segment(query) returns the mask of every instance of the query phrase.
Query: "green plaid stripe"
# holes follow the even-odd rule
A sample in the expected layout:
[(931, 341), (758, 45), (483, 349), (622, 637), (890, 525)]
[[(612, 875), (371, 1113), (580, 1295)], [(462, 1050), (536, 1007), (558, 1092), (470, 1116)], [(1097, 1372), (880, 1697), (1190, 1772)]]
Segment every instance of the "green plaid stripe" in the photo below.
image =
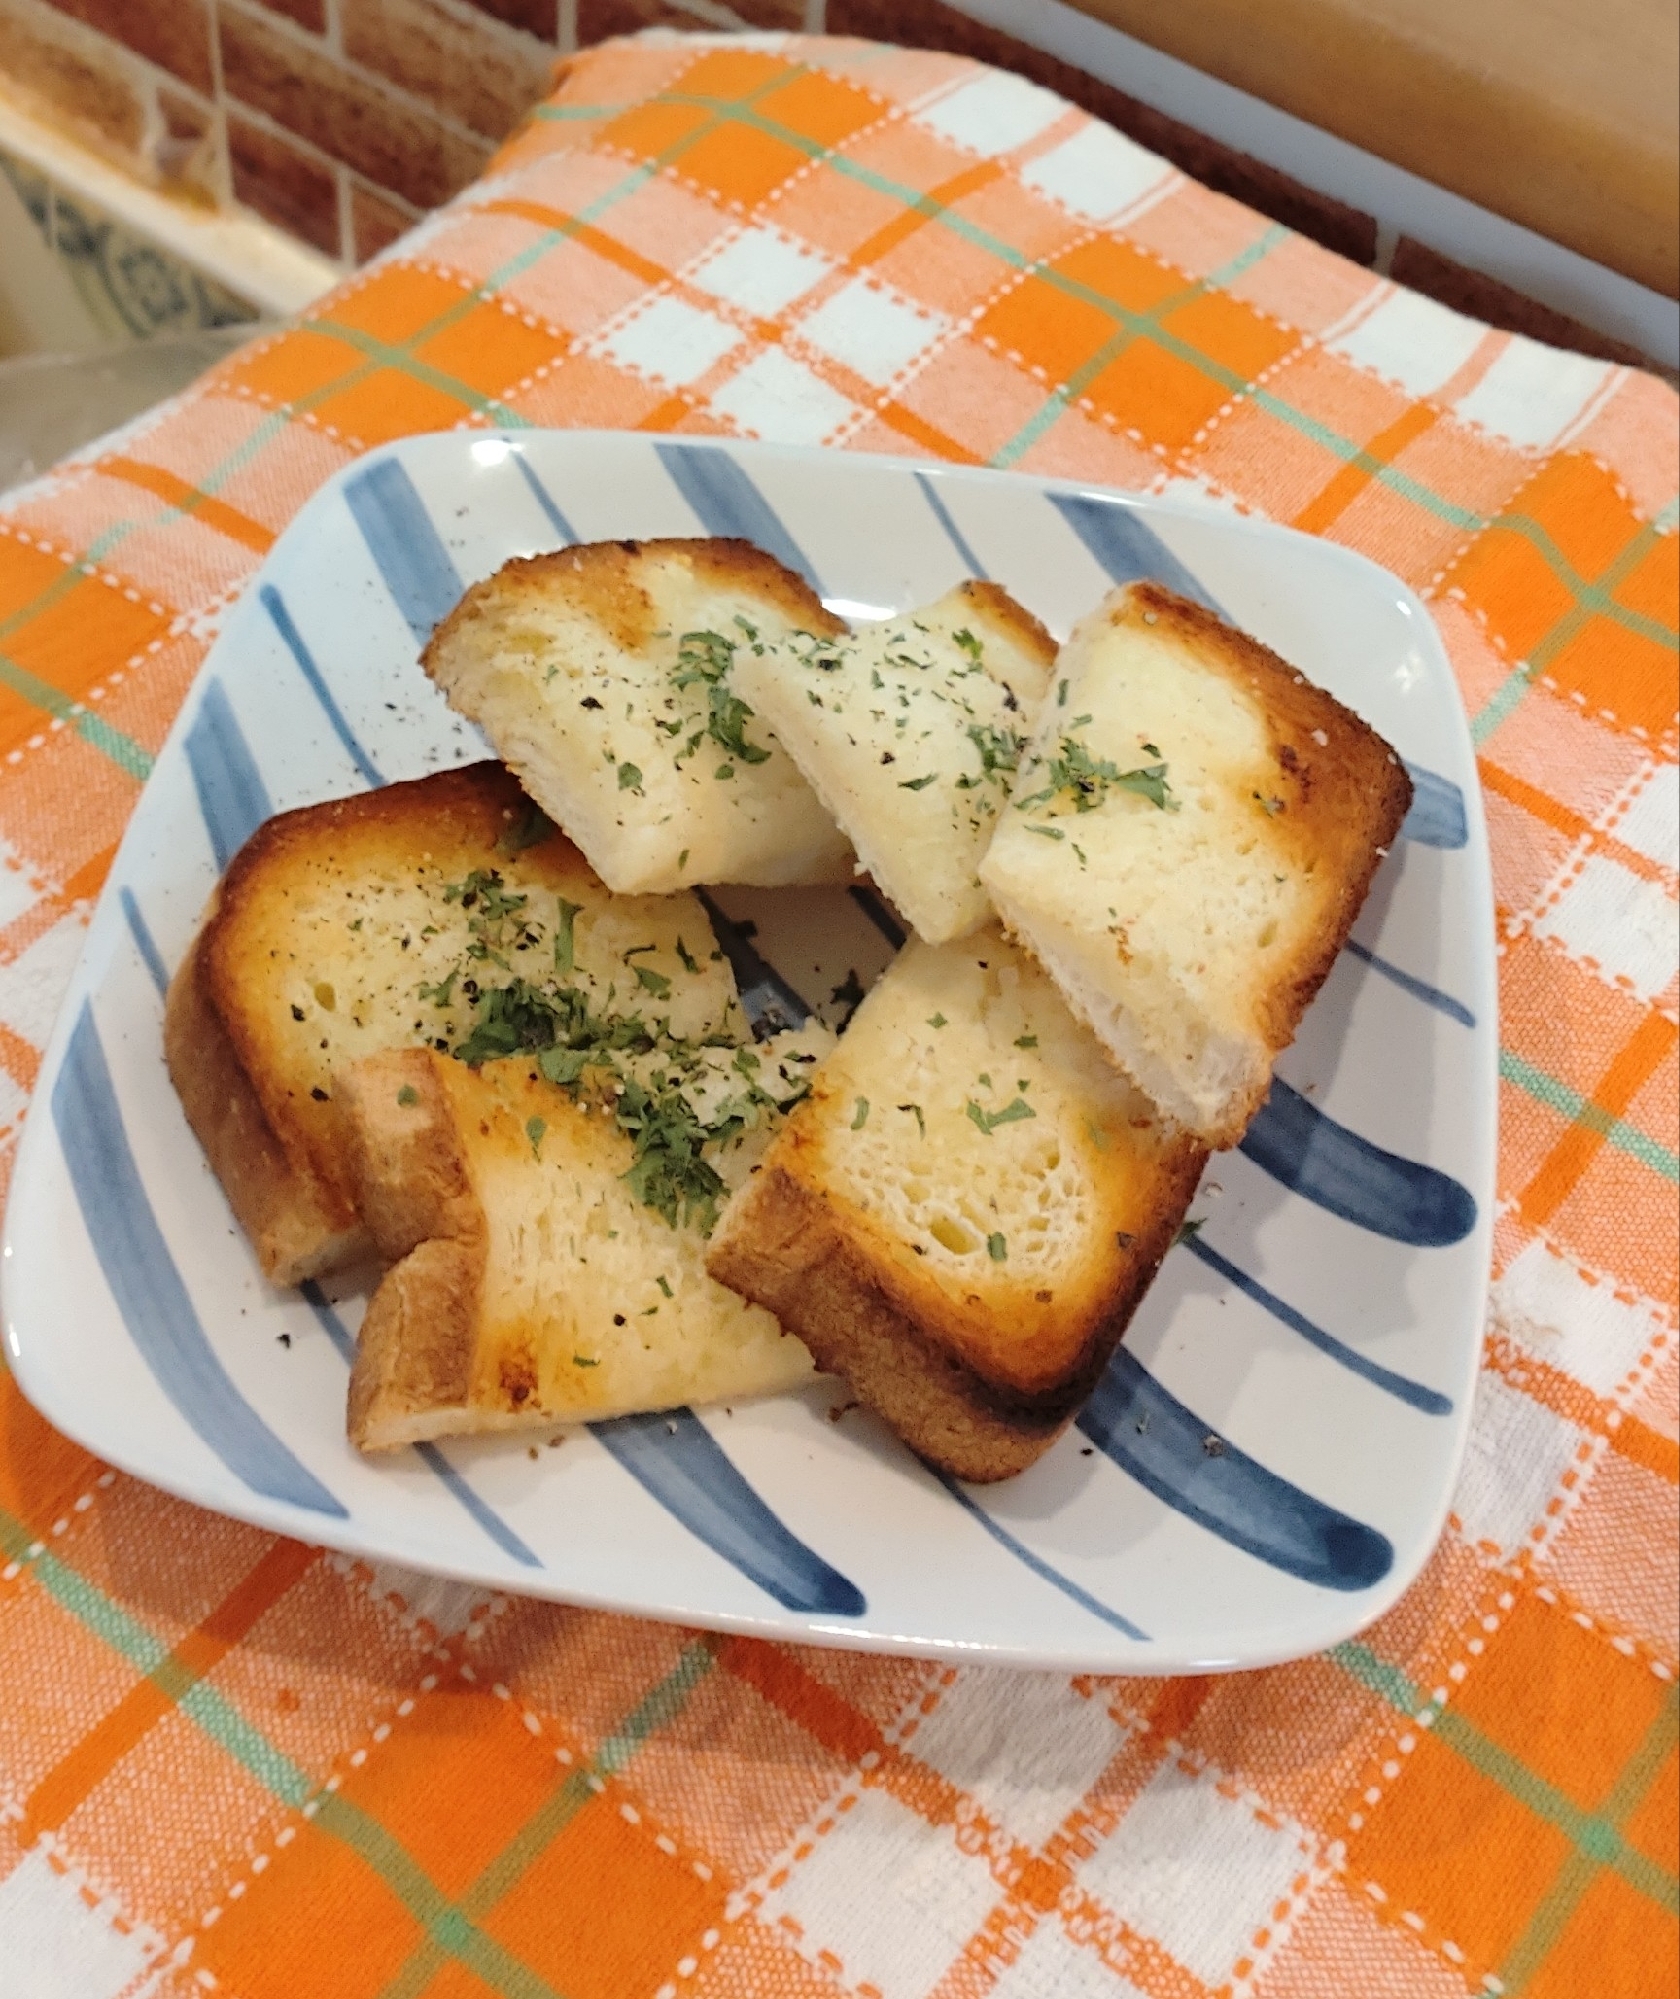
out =
[[(1576, 600), (1531, 649), (1527, 659), (1516, 667), (1471, 721), (1472, 738), (1479, 748), (1511, 714), (1531, 685), (1543, 675), (1548, 665), (1586, 628), (1594, 615), (1614, 615), (1622, 610), (1609, 594), (1628, 578), (1661, 537), (1663, 531), (1658, 521), (1643, 523), (1597, 580), (1577, 593)], [(1674, 637), (1652, 619), (1629, 623), (1637, 614), (1628, 613), (1617, 621), (1662, 645), (1673, 644)]]
[(1499, 1075), (1572, 1122), (1593, 1131), (1612, 1145), (1673, 1183), (1680, 1183), (1680, 1157), (1645, 1134), (1532, 1064), (1513, 1050), (1501, 1047), (1499, 1058)]
[(737, 101), (672, 89), (656, 101), (708, 110), (717, 122), (733, 122), (754, 130), (907, 207), (917, 210), (1019, 273), (1034, 276), (1065, 295), (1093, 307), (1131, 335), (1152, 339), (1165, 351), (1192, 366), (1234, 396), (1244, 396), (1341, 460), (1464, 532), (1477, 535), (1497, 525), (1527, 538), (1570, 591), (1602, 614), (1662, 644), (1680, 641), (1679, 633), (1604, 596), (1574, 568), (1542, 523), (1516, 511), (1487, 516), (1449, 501), (1401, 469), (1371, 456), (1358, 443), (1272, 392), (1254, 384), (1177, 333), (1154, 323), (1156, 313), (1136, 313), (1103, 293), (1022, 252), (998, 236), (929, 195), (829, 148), (754, 108), (756, 102), (808, 71), (802, 65)]
[(445, 1958), (457, 1958), (506, 1999), (565, 1999), (479, 1924), (496, 1902), (592, 1795), (591, 1775), (603, 1780), (625, 1768), (646, 1739), (671, 1722), (713, 1666), (713, 1652), (703, 1640), (688, 1645), (673, 1668), (604, 1739), (597, 1756), (569, 1775), (545, 1806), (459, 1900), (450, 1900), (379, 1820), (339, 1792), (318, 1784), (220, 1693), (181, 1668), (169, 1645), (98, 1587), (40, 1543), (14, 1515), (0, 1510), (0, 1554), (29, 1566), (35, 1582), (109, 1648), (165, 1691), (176, 1709), (276, 1797), (354, 1852), (377, 1875), (425, 1931), (425, 1937), (390, 1988), (390, 1994), (418, 1994)]
[[(694, 1690), (715, 1666), (715, 1655), (710, 1643), (700, 1639), (686, 1646), (673, 1669), (603, 1741), (596, 1757), (573, 1769), (563, 1783), (468, 1888), (456, 1906), (462, 1919), (471, 1924), (487, 1915), (591, 1799), (598, 1784), (626, 1768), (645, 1741), (677, 1718)], [(435, 1932), (419, 1945), (381, 1994), (381, 1999), (418, 1999), (440, 1966), (449, 1946)]]
[[(209, 496), (258, 453), (289, 420), (360, 384), (383, 368), (396, 369), (476, 415), (513, 428), (526, 423), (509, 405), (419, 358), (415, 351), (493, 296), (495, 290), (595, 220), (714, 131), (732, 123), (754, 129), (919, 212), (989, 253), (1007, 268), (1035, 277), (1113, 320), (1117, 332), (996, 456), (999, 464), (1015, 463), (1087, 381), (1134, 340), (1148, 339), (1203, 373), (1233, 396), (1245, 396), (1343, 461), (1469, 534), (1501, 527), (1527, 536), (1577, 601), (1571, 615), (1597, 613), (1662, 644), (1677, 636), (1659, 622), (1618, 604), (1607, 593), (1614, 578), (1593, 582), (1576, 571), (1541, 524), (1516, 511), (1488, 517), (1452, 504), (1401, 469), (1373, 458), (1354, 441), (1218, 361), (1161, 322), (1174, 308), (1227, 283), (1286, 234), (1270, 229), (1231, 266), (1146, 312), (1132, 312), (1104, 294), (1027, 255), (933, 197), (869, 168), (767, 116), (757, 104), (811, 71), (807, 65), (792, 65), (737, 101), (671, 90), (659, 101), (706, 110), (708, 121), (635, 169), (567, 224), (555, 227), (462, 299), (400, 342), (385, 342), (324, 312), (303, 322), (310, 330), (340, 341), (363, 357), (360, 367), (293, 402), (198, 483), (198, 493)], [(149, 752), (0, 655), (0, 678), (37, 707), (64, 720), (132, 777), (144, 778), (151, 766)], [(125, 521), (108, 530), (86, 559), (0, 625), (0, 639), (34, 618), (142, 525), (162, 525), (193, 511), (190, 497), (147, 522)], [(582, 121), (606, 115), (616, 108), (544, 105), (534, 114), (537, 120)], [(1482, 734), (1494, 728), (1528, 683), (1517, 676), (1494, 698)]]
[(1425, 1695), (1404, 1673), (1355, 1640), (1333, 1648), (1327, 1656), (1359, 1683), (1423, 1727), (1537, 1817), (1562, 1832), (1575, 1849), (1570, 1865), (1586, 1866), (1586, 1877), (1606, 1866), (1671, 1916), (1680, 1915), (1680, 1881), (1623, 1841), (1621, 1828), (1643, 1797), (1674, 1740), (1680, 1693), (1671, 1684), (1658, 1720), (1631, 1759), (1610, 1797), (1598, 1811), (1586, 1812), (1450, 1706)]

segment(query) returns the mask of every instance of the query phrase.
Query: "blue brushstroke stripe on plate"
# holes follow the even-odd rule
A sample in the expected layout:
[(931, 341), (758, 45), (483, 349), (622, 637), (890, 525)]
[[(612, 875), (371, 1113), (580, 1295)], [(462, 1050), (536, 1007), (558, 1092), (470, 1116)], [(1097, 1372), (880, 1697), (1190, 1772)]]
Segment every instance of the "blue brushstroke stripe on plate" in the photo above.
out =
[(184, 748), (198, 800), (219, 873), (259, 826), (274, 814), (272, 802), (220, 679), (212, 679), (205, 687), (199, 710), (185, 737)]
[(347, 1518), (347, 1510), (272, 1431), (240, 1393), (210, 1345), (155, 1217), (127, 1137), (102, 1045), (88, 1003), (84, 1002), (50, 1098), (55, 1129), (96, 1258), (131, 1339), (160, 1388), (188, 1424), (234, 1476), (253, 1491), (309, 1511)]
[(588, 1427), (612, 1457), (660, 1504), (701, 1541), (789, 1610), (855, 1617), (868, 1610), (863, 1592), (796, 1537), (763, 1501), (691, 1409), (681, 1408), (654, 1415), (634, 1415), (593, 1423)]
[(820, 595), (821, 585), (815, 571), (783, 523), (756, 486), (731, 455), (718, 447), (660, 443), (654, 448), (662, 464), (709, 535), (744, 537), (804, 578)]
[(1437, 849), (1456, 850), (1465, 847), (1468, 841), (1468, 823), (1463, 791), (1454, 781), (1406, 760), (1405, 766), (1414, 786), (1412, 803), (1400, 830), (1402, 837)]
[(803, 998), (756, 949), (746, 928), (728, 917), (706, 889), (693, 891), (709, 917), (719, 949), (723, 951), (735, 978), (742, 1006), (757, 1041), (806, 1022), (814, 1011)]
[(916, 481), (936, 519), (971, 576), (978, 580), (988, 580), (988, 573), (952, 516), (939, 491), (936, 481), (919, 470), (915, 475)]
[(1131, 506), (1089, 495), (1051, 492), (1046, 497), (1116, 585), (1148, 578), (1222, 616), (1220, 604)]
[(1343, 948), (1411, 996), (1429, 1005), (1465, 1027), (1474, 1028), (1475, 1015), (1458, 1000), (1388, 961), (1350, 937)]
[(169, 982), (168, 971), (131, 887), (124, 885), (119, 892), (119, 903), (137, 950), (160, 996), (166, 996)]
[[(1375, 1529), (1327, 1505), (1284, 1480), (1213, 1434), (1207, 1424), (1170, 1395), (1124, 1347), (1119, 1349), (1076, 1426), (1121, 1469), (1159, 1499), (1225, 1541), (1277, 1569), (1325, 1588), (1351, 1592), (1371, 1587), (1388, 1573), (1395, 1557), (1391, 1542)], [(1210, 1436), (1219, 1448), (1208, 1450)]]
[(460, 576), (404, 466), (394, 457), (383, 458), (347, 479), (343, 496), (395, 603), (419, 646), (426, 644), (438, 623), (453, 609), (464, 591)]
[(578, 538), (574, 529), (530, 464), (523, 450), (515, 447), (511, 454), (514, 465), (563, 546), (574, 544)]
[(351, 728), (278, 590), (270, 583), (260, 587), (259, 599), (325, 714), (331, 727), (370, 789), (381, 788), (386, 782)]
[(860, 884), (851, 884), (847, 890), (848, 896), (859, 908), (874, 928), (895, 951), (902, 948), (907, 939), (908, 932), (877, 891)]
[(1439, 1170), (1385, 1150), (1336, 1122), (1280, 1078), (1274, 1078), (1268, 1098), (1239, 1145), (1243, 1154), (1280, 1183), (1333, 1214), (1385, 1237), (1416, 1247), (1442, 1247), (1461, 1241), (1475, 1226), (1478, 1205), (1466, 1186)]
[[(489, 1506), (433, 1442), (417, 1442), (412, 1448), (481, 1529), (509, 1556), (527, 1566), (543, 1567), (540, 1559), (511, 1527)], [(316, 1281), (307, 1279), (300, 1287), (301, 1294), (346, 1365), (354, 1365), (356, 1341)]]
[(1182, 1246), (1288, 1328), (1352, 1372), (1422, 1413), (1442, 1417), (1452, 1412), (1452, 1398), (1377, 1363), (1311, 1321), (1209, 1245), (1201, 1234), (1184, 1237)]
[(1138, 1641), (1148, 1642), (1148, 1634), (1126, 1617), (1103, 1603), (1023, 1544), (969, 1494), (956, 1479), (935, 1467), (929, 1467), (958, 1505), (979, 1523), (986, 1533), (1032, 1572), (1107, 1625)]

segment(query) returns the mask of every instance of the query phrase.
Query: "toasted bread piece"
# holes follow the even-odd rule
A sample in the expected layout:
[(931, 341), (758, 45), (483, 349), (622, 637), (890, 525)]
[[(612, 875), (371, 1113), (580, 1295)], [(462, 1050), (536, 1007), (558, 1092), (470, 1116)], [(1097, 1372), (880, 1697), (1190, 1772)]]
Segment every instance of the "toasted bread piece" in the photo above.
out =
[(1056, 664), (1054, 690), (980, 873), (1006, 926), (1029, 946), (1122, 1067), (1170, 1117), (1213, 1147), (1236, 1144), (1268, 1093), (1273, 1057), (1286, 1046), (1341, 947), (1410, 803), (1411, 785), (1400, 759), (1366, 723), (1262, 645), (1154, 583), (1133, 583), (1113, 593), (1073, 631)]
[(736, 687), (764, 718), (854, 845), (860, 861), (924, 940), (936, 943), (967, 935), (991, 918), (991, 906), (977, 873), (1037, 714), (1056, 649), (1044, 627), (995, 584), (969, 581), (924, 609), (857, 628), (851, 637), (817, 645), (802, 640), (738, 649), (732, 675)]
[[(545, 823), (501, 765), (486, 763), (281, 815), (260, 828), (232, 862), (169, 991), (165, 1024), (166, 1059), (188, 1117), (270, 1279), (288, 1285), (351, 1261), (369, 1249), (345, 1159), (346, 1136), (334, 1078), (345, 1063), (386, 1048), (427, 1043), (453, 1049), (474, 1031), (478, 998), (510, 977), (472, 952), (491, 937), (505, 962), (543, 989), (576, 988), (600, 1008), (610, 987), (634, 994), (637, 1011), (689, 1038), (748, 1039), (732, 975), (716, 948), (705, 912), (694, 898), (613, 898), (568, 841)], [(489, 900), (465, 887), (475, 872), (497, 879)], [(556, 970), (556, 941), (572, 959), (572, 971)]]
[[(349, 1435), (360, 1448), (380, 1451), (435, 1437), (545, 1425), (779, 1392), (811, 1376), (810, 1355), (767, 1311), (725, 1289), (705, 1273), (705, 1238), (695, 1227), (669, 1225), (631, 1186), (632, 1141), (597, 1104), (577, 1103), (525, 1060), (496, 1060), (475, 1071), (428, 1048), (366, 1056), (340, 1076), (355, 1194), (388, 1270), (368, 1305), (349, 1386)], [(762, 1148), (771, 1127), (763, 1122), (732, 1151), (726, 1171), (738, 1179)], [(759, 1050), (768, 1072), (775, 1050)]]
[(965, 1479), (1007, 1477), (1045, 1449), (1094, 1384), (1177, 1230), (1206, 1157), (1199, 1144), (1170, 1128), (1114, 1068), (1035, 963), (994, 929), (940, 948), (912, 941), (875, 987), (748, 1183), (726, 1210), (707, 1259), (712, 1275), (773, 1310), (806, 1341), (820, 1367), (839, 1373), (924, 1456)]
[(512, 562), (470, 590), (430, 639), (422, 663), (455, 708), (479, 724), (536, 801), (577, 843), (603, 880), (618, 893), (670, 892), (694, 883), (782, 884), (843, 879), (849, 862), (848, 844), (786, 753), (731, 688), (731, 664), (739, 649), (801, 631), (827, 639), (845, 631), (802, 580), (744, 540), (667, 540), (582, 545)]

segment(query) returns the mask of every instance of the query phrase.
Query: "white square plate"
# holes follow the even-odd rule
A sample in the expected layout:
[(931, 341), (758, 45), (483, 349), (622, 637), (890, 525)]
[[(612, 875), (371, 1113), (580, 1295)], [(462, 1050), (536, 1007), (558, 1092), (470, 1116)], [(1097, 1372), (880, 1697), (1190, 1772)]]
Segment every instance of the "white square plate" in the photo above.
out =
[[(1230, 514), (1009, 475), (750, 444), (538, 432), (418, 436), (369, 455), (321, 490), (285, 532), (223, 630), (161, 754), (115, 863), (41, 1073), (5, 1224), (4, 1329), (18, 1381), (49, 1420), (112, 1463), (190, 1500), (306, 1540), (512, 1590), (759, 1635), (1083, 1670), (1160, 1673), (1256, 1666), (1334, 1644), (1382, 1613), (1417, 1575), (1442, 1527), (1468, 1427), (1490, 1253), (1496, 1090), (1495, 984), (1489, 871), (1472, 747), (1454, 681), (1426, 612), (1397, 579), (1346, 550)], [(966, 574), (995, 577), (1061, 635), (1114, 581), (1147, 574), (1216, 605), (1367, 717), (1413, 765), (1418, 802), (1243, 1149), (1214, 1158), (1193, 1209), (1205, 1226), (1169, 1258), (1086, 1413), (1045, 1458), (1012, 1483), (968, 1489), (935, 1476), (869, 1416), (832, 1383), (751, 1406), (595, 1425), (555, 1451), (504, 1438), (362, 1459), (344, 1437), (346, 1365), (363, 1299), (277, 1292), (265, 1285), (182, 1116), (161, 1059), (162, 990), (229, 855), (267, 814), (484, 754), (416, 665), (417, 647), (465, 586), (512, 557), (582, 539), (744, 534), (805, 573), (842, 615), (879, 616), (937, 597)], [(880, 905), (837, 891), (723, 892), (782, 986), (824, 1010), (854, 969), (867, 983), (891, 956)]]

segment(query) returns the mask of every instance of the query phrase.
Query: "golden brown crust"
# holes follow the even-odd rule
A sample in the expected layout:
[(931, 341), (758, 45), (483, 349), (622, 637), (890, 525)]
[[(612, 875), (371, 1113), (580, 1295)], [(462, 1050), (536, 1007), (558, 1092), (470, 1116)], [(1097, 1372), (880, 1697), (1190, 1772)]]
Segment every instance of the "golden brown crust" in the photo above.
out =
[[(919, 1336), (965, 1365), (994, 1393), (1020, 1409), (1058, 1405), (1077, 1382), (1101, 1367), (1146, 1291), (1188, 1208), (1208, 1155), (1200, 1143), (1182, 1133), (1163, 1138), (1157, 1153), (1132, 1144), (1133, 1134), (1111, 1128), (1087, 1160), (1094, 1204), (1088, 1243), (1081, 1250), (1077, 1272), (1050, 1290), (1002, 1265), (989, 1264), (965, 1296), (940, 1279), (884, 1217), (865, 1211), (849, 1199), (840, 1163), (823, 1135), (835, 1132), (835, 1096), (820, 1073), (811, 1093), (792, 1113), (774, 1152), (777, 1174), (821, 1206), (829, 1229), (846, 1243), (850, 1262)], [(758, 1181), (749, 1199), (756, 1214)], [(731, 1209), (730, 1236), (740, 1227)]]
[[(1273, 1056), (1291, 1043), (1304, 1011), (1321, 987), (1359, 914), (1377, 866), (1397, 837), (1412, 800), (1412, 782), (1398, 755), (1364, 720), (1268, 648), (1206, 609), (1150, 581), (1131, 584), (1120, 596), (1111, 615), (1115, 624), (1146, 622), (1178, 638), (1208, 670), (1221, 673), (1255, 702), (1266, 722), (1275, 777), (1268, 836), (1325, 884), (1321, 918), (1293, 963), (1281, 967), (1261, 999), (1257, 1025)], [(1268, 1080), (1216, 1143), (1235, 1144), (1264, 1099)]]
[(928, 1336), (890, 1301), (823, 1198), (775, 1167), (766, 1167), (735, 1200), (743, 1211), (715, 1241), (706, 1263), (713, 1277), (772, 1312), (807, 1345), (820, 1370), (840, 1375), (925, 1460), (954, 1476), (973, 1482), (992, 1482), (1016, 1475), (1043, 1454), (1062, 1432), (1095, 1381), (1082, 1378), (1058, 1401), (1026, 1409), (996, 1394), (980, 1376)]
[(213, 902), (205, 923), (170, 983), (165, 1009), (164, 1040), (167, 1065), (189, 1123), (198, 1138), (236, 1216), (251, 1241), (267, 1278), (279, 1285), (297, 1284), (364, 1253), (368, 1241), (352, 1201), (339, 1186), (316, 1173), (306, 1151), (288, 1147), (266, 1110), (208, 988), (206, 943), (215, 933), (219, 906)]
[(421, 665), (436, 680), (445, 651), (457, 643), (462, 632), (523, 594), (539, 597), (562, 596), (596, 620), (628, 652), (638, 652), (653, 634), (654, 604), (640, 578), (646, 566), (674, 558), (686, 560), (697, 579), (747, 589), (801, 627), (823, 636), (835, 636), (846, 629), (801, 578), (744, 538), (665, 538), (642, 541), (597, 542), (510, 560), (495, 574), (472, 586), (435, 630), (422, 654)]
[(1056, 642), (1045, 626), (1001, 586), (993, 582), (971, 579), (960, 586), (961, 593), (971, 604), (980, 618), (1012, 639), (1017, 646), (1048, 673), (1058, 650)]
[(426, 1049), (404, 1049), (365, 1058), (348, 1069), (340, 1084), (350, 1139), (346, 1161), (362, 1212), (380, 1255), (391, 1265), (367, 1307), (349, 1385), (347, 1415), (350, 1440), (364, 1450), (393, 1448), (413, 1440), (413, 1418), (469, 1406), (487, 1252), (486, 1221), (474, 1196), (452, 1104), (436, 1073), (440, 1058)]
[[(360, 856), (464, 855), (468, 866), (493, 859), (508, 828), (532, 808), (515, 778), (499, 763), (483, 762), (278, 815), (257, 830), (233, 859), (206, 913), (198, 938), (172, 983), (166, 1007), (166, 1054), (186, 1114), (272, 1282), (291, 1285), (353, 1260), (367, 1248), (346, 1163), (346, 1130), (337, 1102), (289, 1092), (275, 1076), (275, 1005), (270, 968), (262, 947), (262, 926), (311, 870), (328, 860), (354, 879)], [(520, 872), (569, 882), (584, 864), (565, 836), (555, 833), (520, 853)]]

